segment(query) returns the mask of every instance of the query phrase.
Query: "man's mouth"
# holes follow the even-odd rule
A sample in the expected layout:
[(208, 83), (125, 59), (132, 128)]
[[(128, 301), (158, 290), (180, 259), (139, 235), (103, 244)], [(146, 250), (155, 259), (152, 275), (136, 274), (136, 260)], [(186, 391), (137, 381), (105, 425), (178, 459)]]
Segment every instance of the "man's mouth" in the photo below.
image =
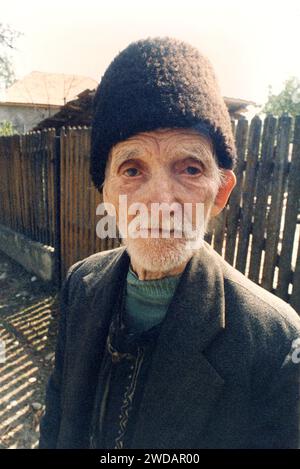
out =
[(169, 229), (155, 228), (141, 228), (139, 231), (140, 234), (144, 234), (151, 237), (151, 235), (175, 235), (175, 233), (178, 237), (178, 235), (182, 236), (182, 231), (177, 229), (173, 229), (167, 230)]

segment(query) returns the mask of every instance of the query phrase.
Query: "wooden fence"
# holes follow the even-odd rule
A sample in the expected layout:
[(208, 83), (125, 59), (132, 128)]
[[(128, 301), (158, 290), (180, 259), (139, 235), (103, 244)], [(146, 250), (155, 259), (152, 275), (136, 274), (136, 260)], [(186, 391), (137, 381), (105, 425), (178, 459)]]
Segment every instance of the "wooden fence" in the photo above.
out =
[(120, 242), (118, 238), (114, 239), (107, 238), (103, 240), (96, 236), (96, 225), (100, 218), (96, 213), (96, 206), (103, 201), (102, 197), (94, 187), (91, 180), (89, 173), (90, 132), (90, 128), (70, 128), (61, 130), (60, 139), (61, 156), (60, 189), (60, 216), (61, 226), (60, 234), (61, 269), (63, 278), (68, 267), (78, 260), (96, 252), (119, 246)]
[[(300, 116), (293, 118), (283, 114), (279, 119), (269, 115), (263, 121), (257, 116), (250, 122), (243, 118), (232, 123), (238, 152), (238, 160), (236, 170), (237, 184), (231, 194), (226, 207), (211, 225), (206, 239), (227, 261), (254, 281), (289, 302), (300, 314), (300, 221), (299, 217), (300, 183)], [(119, 238), (102, 240), (96, 236), (96, 225), (100, 218), (96, 213), (96, 207), (103, 199), (93, 186), (89, 173), (90, 128), (68, 128), (61, 130), (58, 136), (53, 129), (17, 136), (0, 138), (0, 223), (24, 234), (35, 240), (55, 247), (61, 278), (65, 275), (67, 268), (75, 262), (95, 252), (119, 246)]]
[(55, 163), (56, 159), (55, 144), (55, 130), (29, 133), (20, 136), (16, 135), (9, 137), (0, 137), (0, 223), (12, 229), (46, 245), (54, 246), (56, 229), (56, 190)]

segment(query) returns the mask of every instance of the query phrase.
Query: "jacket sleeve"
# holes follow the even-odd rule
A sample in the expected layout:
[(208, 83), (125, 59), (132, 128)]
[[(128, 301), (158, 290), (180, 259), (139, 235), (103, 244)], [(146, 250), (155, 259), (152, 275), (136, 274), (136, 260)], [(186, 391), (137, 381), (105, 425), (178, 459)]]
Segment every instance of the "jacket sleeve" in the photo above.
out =
[(251, 448), (276, 449), (300, 448), (300, 339), (295, 339), (292, 343), (291, 350), (285, 357), (279, 369), (275, 372), (271, 381), (254, 408), (254, 424), (252, 430), (252, 439)]
[(56, 448), (57, 441), (60, 425), (61, 409), (60, 403), (62, 383), (62, 378), (64, 365), (65, 353), (66, 329), (69, 287), (71, 276), (75, 269), (81, 262), (81, 260), (70, 267), (61, 288), (59, 306), (60, 314), (57, 340), (56, 344), (54, 368), (50, 376), (46, 387), (45, 408), (45, 412), (40, 422), (40, 426), (39, 449)]

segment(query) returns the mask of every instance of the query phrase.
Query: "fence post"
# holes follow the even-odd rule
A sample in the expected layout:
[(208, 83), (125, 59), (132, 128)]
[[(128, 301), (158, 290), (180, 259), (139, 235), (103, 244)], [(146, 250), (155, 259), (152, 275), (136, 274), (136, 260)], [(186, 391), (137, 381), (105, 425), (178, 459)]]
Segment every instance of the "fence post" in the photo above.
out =
[(56, 129), (55, 141), (54, 162), (54, 195), (55, 217), (55, 235), (54, 239), (55, 259), (55, 264), (54, 281), (55, 285), (59, 288), (61, 287), (61, 233), (60, 206), (61, 202), (60, 191), (60, 160), (61, 156), (60, 141), (60, 129)]

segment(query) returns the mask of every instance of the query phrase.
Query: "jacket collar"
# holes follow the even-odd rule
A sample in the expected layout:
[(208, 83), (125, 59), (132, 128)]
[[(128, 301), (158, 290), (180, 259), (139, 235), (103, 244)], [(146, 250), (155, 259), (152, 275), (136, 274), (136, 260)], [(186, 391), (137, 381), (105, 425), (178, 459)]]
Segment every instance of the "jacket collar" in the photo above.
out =
[[(222, 268), (218, 256), (206, 241), (189, 261), (180, 279), (162, 324), (151, 362), (132, 443), (132, 448), (191, 448), (192, 441), (205, 429), (208, 418), (223, 387), (224, 381), (204, 355), (204, 350), (225, 327), (225, 300)], [(107, 323), (111, 313), (111, 305), (116, 302), (116, 293), (121, 291), (126, 278), (130, 260), (126, 248), (122, 246), (116, 250), (114, 258), (101, 268), (101, 272), (94, 271), (83, 278), (92, 309), (102, 307), (102, 314), (98, 316), (98, 327), (107, 329)]]

